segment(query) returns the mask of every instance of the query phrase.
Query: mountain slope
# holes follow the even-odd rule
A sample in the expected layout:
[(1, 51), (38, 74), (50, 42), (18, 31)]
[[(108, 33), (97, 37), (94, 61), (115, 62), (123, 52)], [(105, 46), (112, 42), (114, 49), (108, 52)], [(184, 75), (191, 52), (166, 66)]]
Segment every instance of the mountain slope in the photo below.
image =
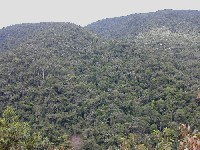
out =
[[(76, 77), (82, 69), (81, 66), (87, 63), (89, 57), (93, 51), (93, 47), (97, 46), (98, 39), (97, 38), (80, 27), (73, 24), (65, 23), (42, 23), (38, 24), (26, 24), (18, 25), (3, 29), (4, 36), (6, 40), (2, 40), (4, 45), (2, 48), (3, 50), (0, 54), (0, 109), (2, 110), (6, 105), (10, 105), (16, 108), (21, 117), (22, 120), (29, 121), (37, 129), (41, 127), (45, 130), (50, 130), (51, 124), (54, 124), (53, 118), (59, 115), (55, 112), (66, 114), (73, 108), (70, 108), (70, 101), (74, 101), (73, 91), (76, 81)], [(66, 131), (62, 131), (66, 125), (62, 123), (63, 128), (59, 128), (58, 131), (54, 130), (44, 132), (54, 143), (60, 134)], [(62, 88), (69, 94), (67, 96), (61, 92)], [(59, 134), (54, 134), (51, 132), (59, 132)], [(3, 49), (5, 45), (6, 49)], [(8, 46), (11, 49), (7, 49)], [(67, 131), (70, 132), (69, 128)]]
[(164, 27), (168, 29), (173, 32), (189, 33), (194, 32), (198, 33), (200, 30), (200, 13), (199, 11), (187, 10), (161, 10), (163, 11), (159, 11), (150, 13), (144, 13), (134, 14), (126, 16), (107, 19), (101, 20), (93, 23), (86, 26), (86, 29), (88, 29), (100, 36), (107, 38), (121, 39), (128, 38), (132, 38), (139, 34), (139, 33), (146, 32), (154, 28), (160, 28)]
[[(0, 51), (9, 50), (14, 48), (18, 48), (22, 43), (29, 43), (33, 44), (33, 42), (41, 43), (45, 44), (39, 46), (46, 47), (53, 47), (54, 44), (56, 48), (58, 45), (63, 45), (68, 46), (65, 44), (72, 44), (69, 46), (73, 45), (72, 49), (78, 49), (84, 45), (84, 46), (88, 46), (92, 42), (92, 38), (91, 40), (92, 35), (85, 31), (80, 27), (74, 24), (70, 23), (47, 23), (43, 22), (45, 23), (27, 24), (23, 24), (11, 26), (0, 30)], [(45, 39), (50, 43), (45, 43), (39, 40), (43, 40)], [(61, 42), (63, 43), (56, 43), (57, 41)], [(54, 39), (55, 36), (58, 39)], [(88, 42), (86, 43), (80, 43), (82, 42)]]
[[(4, 45), (11, 45), (8, 49), (4, 49), (0, 54), (0, 108), (1, 112), (5, 106), (10, 105), (16, 108), (21, 120), (28, 121), (35, 130), (38, 130), (56, 145), (60, 144), (60, 137), (67, 134), (71, 137), (80, 137), (83, 142), (82, 149), (116, 149), (123, 142), (120, 140), (126, 138), (133, 134), (139, 137), (137, 144), (152, 142), (145, 138), (147, 133), (150, 136), (151, 131), (155, 129), (162, 129), (166, 127), (176, 128), (179, 123), (188, 123), (199, 130), (199, 116), (200, 106), (194, 101), (200, 82), (200, 65), (199, 61), (200, 57), (199, 36), (195, 33), (177, 33), (172, 31), (165, 27), (155, 28), (138, 34), (134, 39), (126, 41), (108, 40), (106, 41), (99, 38), (82, 28), (73, 24), (65, 23), (41, 23), (39, 24), (32, 24), (18, 25), (3, 29), (6, 40), (2, 40)], [(11, 41), (16, 41), (13, 45)], [(13, 32), (4, 32), (8, 30)]]

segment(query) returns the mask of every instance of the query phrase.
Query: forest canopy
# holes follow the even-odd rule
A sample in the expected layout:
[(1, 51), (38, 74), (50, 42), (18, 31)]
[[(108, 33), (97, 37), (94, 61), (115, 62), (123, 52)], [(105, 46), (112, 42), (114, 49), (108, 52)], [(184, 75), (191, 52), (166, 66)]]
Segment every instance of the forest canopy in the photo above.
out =
[[(181, 123), (190, 125), (192, 129), (200, 130), (200, 104), (197, 98), (200, 82), (200, 18), (199, 11), (179, 11), (166, 10), (153, 13), (141, 14), (135, 14), (124, 17), (103, 20), (92, 24), (84, 28), (71, 23), (42, 23), (14, 25), (0, 30), (0, 112), (2, 116), (0, 134), (15, 125), (15, 135), (24, 141), (30, 138), (42, 142), (45, 138), (55, 147), (65, 146), (65, 148), (74, 147), (78, 149), (122, 149), (126, 146), (130, 149), (155, 149), (158, 143), (165, 141), (165, 133), (167, 133), (172, 141), (167, 140), (166, 146), (177, 147), (178, 128)], [(15, 113), (18, 118), (10, 122), (6, 122), (4, 114), (9, 111)], [(20, 143), (10, 139), (11, 143), (6, 143), (11, 147)], [(160, 136), (160, 140), (149, 138), (155, 135)], [(42, 145), (36, 142), (39, 149)], [(34, 143), (32, 148), (26, 149), (34, 149)]]

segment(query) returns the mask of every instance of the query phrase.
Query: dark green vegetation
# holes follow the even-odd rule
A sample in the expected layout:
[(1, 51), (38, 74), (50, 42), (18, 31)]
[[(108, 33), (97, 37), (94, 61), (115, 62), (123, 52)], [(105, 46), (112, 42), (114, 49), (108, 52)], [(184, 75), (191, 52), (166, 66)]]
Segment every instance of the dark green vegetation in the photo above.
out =
[[(200, 58), (199, 11), (170, 11), (172, 10), (146, 14), (137, 14), (138, 23), (137, 28), (131, 20), (131, 16), (106, 20), (105, 27), (114, 24), (112, 28), (117, 35), (112, 35), (112, 31), (102, 28), (100, 23), (98, 31), (93, 29), (91, 24), (87, 27), (106, 38), (115, 38), (124, 40), (105, 40), (97, 37), (92, 33), (81, 27), (68, 23), (53, 23), (25, 24), (8, 27), (0, 30), (0, 81), (0, 108), (1, 112), (8, 105), (14, 107), (20, 117), (20, 121), (28, 121), (34, 131), (41, 131), (41, 136), (46, 137), (56, 145), (61, 144), (60, 138), (66, 135), (79, 137), (82, 141), (82, 149), (115, 149), (120, 145), (129, 141), (130, 148), (155, 146), (155, 142), (149, 137), (153, 130), (158, 129), (161, 131), (169, 127), (175, 130), (179, 123), (184, 123), (192, 125), (192, 128), (200, 129), (200, 105), (194, 100), (200, 83)], [(166, 14), (170, 14), (169, 16), (174, 19), (166, 19)], [(132, 137), (137, 137), (136, 140), (131, 142)], [(151, 16), (146, 18), (147, 22), (143, 21), (146, 16)], [(158, 16), (160, 24), (157, 24)], [(148, 24), (149, 28), (143, 27)], [(169, 146), (176, 146), (176, 143)]]

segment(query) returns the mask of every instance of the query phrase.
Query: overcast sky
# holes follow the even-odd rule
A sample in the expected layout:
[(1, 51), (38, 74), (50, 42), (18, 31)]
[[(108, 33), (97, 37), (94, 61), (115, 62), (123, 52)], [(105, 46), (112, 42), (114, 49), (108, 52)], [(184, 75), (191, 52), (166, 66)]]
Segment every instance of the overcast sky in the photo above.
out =
[(119, 16), (123, 16), (135, 13), (150, 12), (166, 9), (174, 9), (178, 10), (182, 9), (187, 10), (200, 10), (200, 0), (0, 0), (0, 28), (15, 24), (23, 23), (46, 22), (52, 21), (55, 22), (71, 22), (79, 25), (84, 26), (95, 21), (105, 18), (115, 17)]

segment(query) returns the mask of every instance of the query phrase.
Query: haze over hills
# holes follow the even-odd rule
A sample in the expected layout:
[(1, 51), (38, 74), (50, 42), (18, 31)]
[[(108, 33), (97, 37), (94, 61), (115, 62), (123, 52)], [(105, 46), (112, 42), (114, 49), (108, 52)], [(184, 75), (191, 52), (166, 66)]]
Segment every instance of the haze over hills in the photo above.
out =
[(95, 22), (86, 26), (86, 29), (88, 29), (92, 31), (98, 35), (107, 38), (121, 39), (128, 38), (132, 38), (136, 36), (140, 33), (146, 32), (152, 29), (156, 28), (160, 28), (164, 27), (168, 29), (173, 32), (188, 33), (193, 33), (191, 32), (199, 33), (200, 29), (200, 13), (199, 11), (191, 10), (171, 10), (167, 9), (165, 10), (161, 10), (156, 12), (146, 13), (133, 14), (126, 16), (106, 19)]
[[(0, 112), (8, 105), (14, 107), (21, 121), (27, 121), (35, 131), (39, 131), (55, 145), (66, 145), (66, 141), (61, 140), (66, 133), (70, 138), (74, 136), (80, 138), (82, 142), (80, 149), (115, 149), (123, 144), (123, 139), (128, 139), (133, 136), (137, 137), (137, 141), (133, 141), (129, 148), (135, 148), (139, 146), (151, 147), (155, 148), (156, 141), (151, 134), (153, 130), (159, 129), (161, 131), (166, 127), (176, 130), (180, 122), (190, 124), (193, 128), (200, 129), (199, 113), (200, 109), (199, 103), (193, 99), (195, 99), (200, 82), (200, 41), (199, 30), (200, 16), (198, 11), (178, 11), (166, 10), (153, 13), (129, 15), (130, 16), (103, 20), (92, 24), (84, 28), (70, 23), (44, 23), (15, 25), (0, 30)], [(176, 142), (170, 145), (172, 149), (176, 146)], [(174, 134), (172, 139), (176, 141), (177, 136)]]

